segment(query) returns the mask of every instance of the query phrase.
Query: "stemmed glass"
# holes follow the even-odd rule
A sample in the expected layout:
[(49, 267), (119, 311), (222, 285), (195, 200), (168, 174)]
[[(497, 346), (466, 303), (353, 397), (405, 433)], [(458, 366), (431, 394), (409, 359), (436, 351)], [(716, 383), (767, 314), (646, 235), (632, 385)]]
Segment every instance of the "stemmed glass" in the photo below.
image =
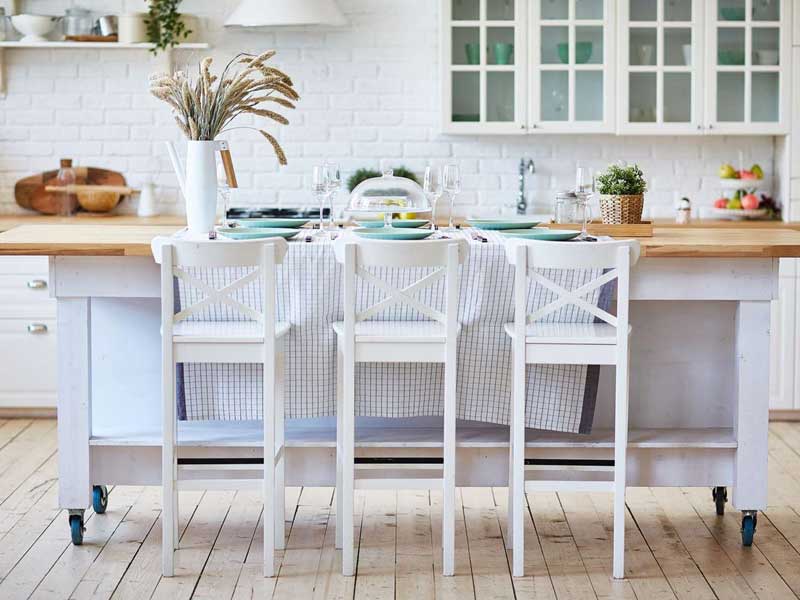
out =
[(425, 171), (423, 189), (431, 204), (432, 209), (431, 216), (432, 223), (431, 227), (433, 230), (437, 229), (436, 220), (436, 208), (438, 201), (443, 194), (442, 181), (442, 171), (440, 167), (428, 166)]
[(314, 165), (312, 172), (312, 182), (311, 186), (312, 192), (320, 206), (319, 221), (319, 230), (313, 234), (316, 237), (326, 237), (326, 232), (324, 226), (324, 207), (326, 199), (329, 193), (329, 171), (326, 165)]
[(340, 169), (337, 163), (326, 163), (324, 167), (327, 173), (326, 184), (328, 205), (330, 210), (329, 215), (329, 229), (333, 229), (334, 219), (333, 200), (337, 195), (342, 183)]
[(581, 219), (582, 227), (581, 234), (578, 239), (581, 240), (590, 240), (587, 230), (587, 224), (591, 219), (591, 209), (589, 202), (595, 192), (595, 184), (594, 169), (585, 167), (578, 167), (576, 173), (576, 187), (577, 203), (582, 206), (575, 207), (581, 210), (576, 211), (583, 214), (583, 218)]
[(455, 196), (461, 191), (461, 184), (460, 171), (458, 166), (454, 164), (446, 165), (443, 172), (443, 190), (448, 193), (449, 199), (449, 219), (447, 231), (451, 232), (455, 231), (454, 222), (454, 206)]

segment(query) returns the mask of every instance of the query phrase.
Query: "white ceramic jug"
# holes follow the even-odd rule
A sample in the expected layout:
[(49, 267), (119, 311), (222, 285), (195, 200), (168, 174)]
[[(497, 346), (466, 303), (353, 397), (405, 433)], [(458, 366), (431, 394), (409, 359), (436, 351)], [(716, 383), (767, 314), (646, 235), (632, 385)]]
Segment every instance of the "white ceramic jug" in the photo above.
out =
[(206, 234), (213, 229), (216, 219), (217, 195), (217, 185), (215, 151), (221, 152), (229, 187), (237, 187), (236, 179), (233, 170), (227, 141), (201, 141), (189, 140), (187, 144), (187, 156), (185, 170), (172, 142), (167, 142), (168, 151), (182, 192), (186, 201), (186, 210), (188, 230), (190, 234)]

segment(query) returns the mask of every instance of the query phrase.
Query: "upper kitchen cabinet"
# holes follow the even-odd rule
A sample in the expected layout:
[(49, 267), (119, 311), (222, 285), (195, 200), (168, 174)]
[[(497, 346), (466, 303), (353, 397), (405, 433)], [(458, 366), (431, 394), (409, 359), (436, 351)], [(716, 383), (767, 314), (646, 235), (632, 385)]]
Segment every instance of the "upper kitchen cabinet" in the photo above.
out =
[(706, 100), (707, 126), (711, 133), (752, 133), (775, 134), (788, 133), (790, 90), (788, 65), (791, 48), (791, 4), (789, 0), (713, 0), (706, 3)]
[(703, 133), (702, 95), (703, 55), (702, 50), (704, 7), (704, 0), (619, 0), (619, 47), (618, 63), (619, 75), (618, 131), (622, 133), (673, 134), (692, 134)]
[(526, 129), (526, 89), (527, 59), (526, 42), (527, 0), (443, 0), (442, 41), (443, 89), (443, 130), (450, 133), (484, 133), (493, 134), (524, 133)]
[(614, 3), (610, 0), (533, 0), (531, 4), (529, 45), (531, 61), (529, 98), (530, 130), (555, 133), (614, 132)]

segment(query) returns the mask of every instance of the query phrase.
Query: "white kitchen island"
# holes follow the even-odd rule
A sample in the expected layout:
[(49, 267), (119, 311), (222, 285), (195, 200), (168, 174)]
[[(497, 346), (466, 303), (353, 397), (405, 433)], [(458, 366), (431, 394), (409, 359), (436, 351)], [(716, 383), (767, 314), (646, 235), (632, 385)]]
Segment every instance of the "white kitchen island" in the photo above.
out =
[[(767, 484), (770, 302), (777, 297), (779, 257), (800, 257), (800, 233), (786, 230), (696, 229), (657, 229), (653, 238), (641, 238), (643, 257), (632, 275), (630, 434), (628, 476), (629, 486), (732, 486), (731, 504), (743, 512), (744, 537), (752, 536), (755, 512), (767, 506)], [(175, 232), (176, 227), (92, 227), (44, 225), (22, 227), (0, 234), (0, 255), (50, 255), (50, 289), (57, 302), (59, 360), (58, 411), (60, 503), (78, 523), (91, 500), (94, 485), (158, 485), (160, 481), (160, 408), (159, 269), (150, 253), (150, 239)], [(333, 485), (335, 477), (335, 441), (334, 418), (290, 421), (287, 425), (287, 485)], [(587, 436), (528, 431), (529, 456), (564, 459), (613, 459), (613, 373), (602, 371), (592, 434)], [(507, 427), (462, 421), (458, 429), (457, 485), (464, 486), (506, 486), (508, 439)], [(356, 449), (359, 456), (423, 455), (439, 453), (441, 434), (430, 418), (392, 420), (360, 418)], [(186, 422), (181, 425), (180, 457), (261, 457), (261, 430), (256, 422)], [(709, 493), (709, 510), (715, 509)]]

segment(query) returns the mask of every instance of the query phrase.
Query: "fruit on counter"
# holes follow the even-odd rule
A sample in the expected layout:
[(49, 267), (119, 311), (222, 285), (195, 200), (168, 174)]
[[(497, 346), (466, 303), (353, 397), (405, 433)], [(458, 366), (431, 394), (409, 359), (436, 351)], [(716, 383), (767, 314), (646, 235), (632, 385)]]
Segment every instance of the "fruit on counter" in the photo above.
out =
[(719, 170), (719, 177), (722, 179), (735, 179), (739, 177), (737, 172), (732, 165), (726, 163), (721, 166)]
[(758, 164), (754, 164), (751, 168), (750, 171), (755, 175), (757, 179), (763, 179), (764, 175), (763, 169)]
[(720, 197), (714, 201), (714, 207), (719, 209), (723, 209), (727, 208), (728, 200), (726, 197)]
[(759, 198), (754, 194), (747, 194), (742, 198), (741, 203), (742, 207), (747, 210), (754, 210), (759, 208), (760, 202)]
[(743, 208), (742, 201), (738, 197), (734, 197), (729, 200), (726, 207), (728, 209), (735, 210), (739, 210)]
[(741, 170), (739, 173), (739, 178), (743, 180), (753, 180), (758, 179), (758, 178), (754, 172), (747, 170)]

